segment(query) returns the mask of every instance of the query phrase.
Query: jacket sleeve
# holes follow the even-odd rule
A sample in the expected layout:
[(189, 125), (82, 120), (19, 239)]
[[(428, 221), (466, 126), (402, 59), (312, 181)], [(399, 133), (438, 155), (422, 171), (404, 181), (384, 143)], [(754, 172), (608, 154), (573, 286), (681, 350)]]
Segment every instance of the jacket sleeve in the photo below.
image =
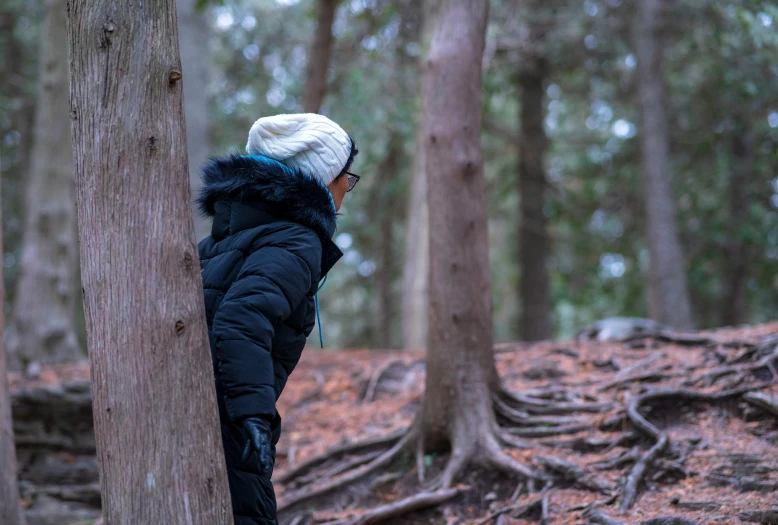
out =
[(319, 272), (317, 257), (321, 257), (321, 246), (318, 240), (303, 239), (308, 243), (293, 243), (297, 248), (301, 245), (316, 246), (317, 250), (295, 250), (283, 245), (264, 246), (249, 256), (214, 316), (213, 328), (219, 377), (224, 391), (227, 413), (231, 420), (236, 422), (248, 416), (274, 416), (276, 398), (272, 352), (272, 343), (276, 327), (291, 315), (309, 291)]

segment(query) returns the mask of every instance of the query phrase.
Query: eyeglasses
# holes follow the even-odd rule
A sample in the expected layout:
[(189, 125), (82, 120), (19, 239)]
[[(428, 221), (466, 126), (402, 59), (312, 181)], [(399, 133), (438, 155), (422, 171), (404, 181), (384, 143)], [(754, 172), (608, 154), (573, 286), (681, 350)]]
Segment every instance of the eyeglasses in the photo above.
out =
[(356, 185), (359, 181), (361, 177), (357, 175), (349, 172), (345, 172), (348, 176), (348, 187), (347, 192), (351, 192)]

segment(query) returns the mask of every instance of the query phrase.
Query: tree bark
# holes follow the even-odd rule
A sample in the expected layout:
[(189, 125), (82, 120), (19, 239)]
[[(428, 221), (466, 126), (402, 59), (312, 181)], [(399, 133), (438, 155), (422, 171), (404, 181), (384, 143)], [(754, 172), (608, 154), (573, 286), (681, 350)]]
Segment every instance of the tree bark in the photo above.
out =
[(424, 164), (423, 137), (423, 123), (419, 122), (416, 137), (416, 144), (412, 168), (413, 169), (407, 219), (406, 248), (403, 275), (402, 319), (403, 325), (403, 347), (407, 349), (420, 349), (426, 347), (428, 320), (429, 239), (429, 221), (426, 197), (426, 180)]
[(327, 80), (327, 75), (332, 49), (332, 25), (338, 0), (317, 0), (317, 24), (313, 40), (309, 50), (306, 77), (303, 98), (303, 108), (306, 113), (318, 113), (325, 95)]
[(232, 517), (219, 427), (198, 260), (191, 215), (181, 74), (174, 0), (154, 0), (134, 4), (100, 0), (69, 0), (71, 107), (85, 314), (89, 342), (96, 442), (105, 520), (112, 524), (232, 524)]
[[(3, 337), (0, 337), (0, 524), (7, 525), (24, 525), (25, 521), (21, 505), (17, 476), (17, 470), (14, 435), (13, 429), (5, 350)], [(0, 335), (4, 330), (5, 291), (2, 270), (2, 265), (0, 265)], [(2, 238), (2, 214), (0, 209), (0, 254), (4, 253)]]
[(17, 286), (11, 336), (8, 341), (12, 368), (25, 366), (32, 362), (52, 363), (77, 360), (83, 357), (74, 329), (78, 274), (73, 172), (67, 97), (67, 44), (65, 0), (47, 0), (45, 20), (41, 32), (40, 84), (27, 189), (20, 273)]
[(637, 13), (635, 43), (641, 121), (640, 126), (640, 138), (642, 153), (641, 175), (646, 207), (647, 240), (650, 259), (648, 289), (650, 313), (656, 321), (678, 328), (687, 329), (692, 327), (691, 309), (687, 289), (684, 259), (679, 239), (676, 217), (676, 207), (671, 184), (668, 129), (664, 100), (664, 91), (659, 37), (661, 0), (643, 0), (637, 3)]
[(544, 130), (545, 108), (544, 85), (547, 75), (547, 63), (543, 57), (529, 57), (528, 64), (520, 74), (519, 79), (521, 102), (518, 183), (520, 214), (519, 238), (520, 290), (521, 307), (520, 328), (522, 339), (528, 341), (548, 340), (552, 335), (550, 314), (551, 310), (547, 261), (550, 249), (550, 240), (544, 207), (547, 184), (545, 168), (545, 158), (548, 147), (548, 140)]
[(747, 314), (746, 285), (749, 277), (750, 247), (749, 242), (743, 238), (743, 229), (746, 225), (751, 201), (750, 189), (752, 185), (755, 152), (754, 147), (755, 138), (753, 131), (739, 118), (731, 144), (731, 157), (729, 203), (730, 215), (728, 240), (723, 250), (723, 266), (724, 292), (721, 303), (720, 320), (721, 326), (737, 325), (746, 322)]
[(486, 0), (451, 0), (438, 4), (431, 44), (425, 63), (424, 118), (425, 171), (427, 176), (430, 235), (429, 240), (429, 330), (428, 334), (426, 388), (421, 414), (422, 435), (426, 445), (433, 448), (453, 444), (452, 458), (470, 457), (478, 447), (481, 433), (492, 429), (494, 420), (491, 393), (498, 383), (492, 347), (491, 281), (488, 254), (487, 218), (485, 208), (483, 158), (480, 144), (481, 122), (481, 69), (488, 5)]
[[(211, 150), (209, 133), (208, 104), (208, 85), (211, 77), (209, 65), (209, 26), (203, 13), (199, 12), (196, 6), (197, 0), (177, 0), (178, 21), (184, 92), (184, 108), (186, 121), (187, 151), (190, 175), (190, 186), (193, 197), (198, 195), (202, 186), (201, 170), (207, 159)], [(194, 220), (196, 241), (198, 242), (210, 234), (210, 221), (202, 217), (193, 202), (192, 212)]]

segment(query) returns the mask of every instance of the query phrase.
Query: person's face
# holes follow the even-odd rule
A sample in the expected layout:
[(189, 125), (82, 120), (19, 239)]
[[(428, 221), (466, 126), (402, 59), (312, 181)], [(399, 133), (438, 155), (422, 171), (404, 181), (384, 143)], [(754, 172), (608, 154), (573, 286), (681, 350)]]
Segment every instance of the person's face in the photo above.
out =
[(336, 211), (339, 211), (344, 198), (348, 190), (348, 176), (344, 174), (332, 181), (327, 187), (331, 193), (336, 207)]

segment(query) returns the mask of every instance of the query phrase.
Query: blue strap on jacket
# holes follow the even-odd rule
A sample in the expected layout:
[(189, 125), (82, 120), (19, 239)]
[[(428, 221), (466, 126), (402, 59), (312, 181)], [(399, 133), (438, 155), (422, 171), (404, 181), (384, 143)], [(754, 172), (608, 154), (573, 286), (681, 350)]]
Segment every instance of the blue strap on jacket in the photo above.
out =
[(325, 284), (327, 279), (327, 274), (319, 286), (316, 293), (314, 297), (315, 301), (315, 307), (317, 320), (318, 332), (319, 330), (320, 344), (322, 349), (324, 348), (323, 341), (323, 332), (322, 328), (320, 310), (318, 296), (318, 292), (323, 288)]

